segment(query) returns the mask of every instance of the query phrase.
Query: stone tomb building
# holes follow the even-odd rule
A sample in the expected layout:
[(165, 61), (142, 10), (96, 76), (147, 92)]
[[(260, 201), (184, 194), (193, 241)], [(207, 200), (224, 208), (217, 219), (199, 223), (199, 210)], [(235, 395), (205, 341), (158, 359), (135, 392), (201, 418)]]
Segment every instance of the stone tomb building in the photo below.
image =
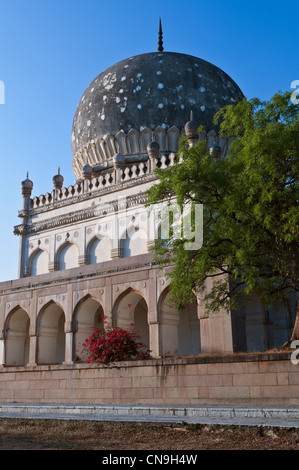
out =
[[(186, 307), (183, 316), (167, 305), (169, 284), (165, 277), (167, 273), (157, 269), (150, 248), (159, 230), (144, 214), (145, 191), (158, 180), (154, 173), (155, 167), (166, 168), (173, 164), (181, 133), (186, 132), (191, 146), (196, 138), (206, 138), (212, 151), (217, 151), (221, 158), (225, 157), (229, 143), (217, 135), (212, 122), (214, 113), (226, 104), (243, 97), (241, 90), (229, 76), (217, 67), (199, 58), (183, 54), (164, 51), (160, 44), (159, 51), (128, 58), (103, 71), (88, 87), (81, 98), (73, 120), (72, 140), (74, 183), (66, 188), (60, 170), (53, 178), (53, 187), (43, 195), (33, 196), (33, 182), (27, 177), (22, 183), (23, 206), (19, 213), (21, 222), (13, 231), (20, 238), (19, 279), (0, 283), (0, 363), (4, 372), (13, 368), (36, 368), (47, 365), (64, 364), (75, 367), (87, 360), (82, 355), (80, 345), (96, 325), (101, 325), (103, 314), (118, 326), (127, 327), (133, 322), (155, 358), (241, 351), (263, 351), (287, 340), (292, 330), (294, 313), (287, 310), (266, 309), (253, 297), (240, 312), (221, 311), (210, 317), (206, 317), (203, 302), (194, 296), (194, 302)], [(194, 131), (200, 123), (206, 127), (206, 134), (199, 137)]]

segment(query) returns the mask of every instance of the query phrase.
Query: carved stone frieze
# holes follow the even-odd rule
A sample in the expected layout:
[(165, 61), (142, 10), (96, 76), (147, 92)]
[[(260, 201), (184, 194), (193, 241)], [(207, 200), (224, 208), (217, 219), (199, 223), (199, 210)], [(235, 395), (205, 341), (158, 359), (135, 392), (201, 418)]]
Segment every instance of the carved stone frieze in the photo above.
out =
[(147, 198), (143, 192), (138, 194), (123, 198), (119, 201), (115, 200), (107, 204), (100, 204), (97, 206), (93, 206), (82, 210), (70, 212), (66, 214), (49, 218), (29, 225), (25, 225), (21, 224), (14, 227), (14, 235), (26, 235), (46, 231), (60, 227), (95, 218), (100, 218), (115, 213), (119, 210), (123, 210), (127, 208), (146, 204)]

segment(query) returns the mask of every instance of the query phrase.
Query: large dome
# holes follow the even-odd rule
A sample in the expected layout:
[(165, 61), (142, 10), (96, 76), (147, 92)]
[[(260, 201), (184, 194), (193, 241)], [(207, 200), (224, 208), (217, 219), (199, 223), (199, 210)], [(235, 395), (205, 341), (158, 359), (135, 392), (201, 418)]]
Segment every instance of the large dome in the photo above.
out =
[(107, 136), (116, 136), (120, 131), (126, 134), (133, 129), (141, 133), (144, 128), (154, 131), (158, 126), (166, 130), (175, 127), (181, 131), (188, 120), (192, 109), (194, 119), (198, 125), (204, 125), (207, 131), (213, 129), (213, 117), (220, 108), (234, 100), (239, 100), (244, 96), (236, 83), (222, 70), (208, 62), (193, 56), (171, 52), (155, 52), (134, 56), (117, 63), (100, 74), (87, 88), (80, 101), (74, 117), (72, 135), (72, 149), (74, 157), (79, 154), (91, 144)]

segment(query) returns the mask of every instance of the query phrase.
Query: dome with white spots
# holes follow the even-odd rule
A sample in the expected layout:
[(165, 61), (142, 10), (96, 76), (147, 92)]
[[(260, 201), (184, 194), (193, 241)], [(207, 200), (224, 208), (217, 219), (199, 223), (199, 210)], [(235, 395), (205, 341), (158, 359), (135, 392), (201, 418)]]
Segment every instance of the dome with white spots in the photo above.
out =
[(153, 131), (158, 127), (167, 130), (174, 127), (181, 132), (189, 118), (192, 109), (193, 118), (198, 124), (206, 127), (207, 132), (213, 128), (213, 117), (218, 110), (225, 105), (242, 98), (243, 94), (237, 85), (225, 72), (208, 62), (193, 56), (171, 52), (155, 52), (135, 56), (117, 63), (100, 74), (87, 89), (81, 98), (74, 117), (72, 135), (72, 149), (74, 157), (79, 154), (84, 156), (84, 149), (99, 141), (104, 141), (107, 136), (113, 137), (121, 132), (127, 135), (132, 129), (140, 133), (144, 128)]

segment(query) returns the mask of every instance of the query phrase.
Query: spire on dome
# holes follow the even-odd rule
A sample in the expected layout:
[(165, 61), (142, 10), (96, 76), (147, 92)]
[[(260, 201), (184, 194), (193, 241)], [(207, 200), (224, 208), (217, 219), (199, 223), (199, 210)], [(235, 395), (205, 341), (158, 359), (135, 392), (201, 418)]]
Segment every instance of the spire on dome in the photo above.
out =
[(160, 17), (159, 24), (159, 35), (158, 46), (158, 50), (159, 52), (163, 52), (164, 49), (163, 44), (163, 39), (162, 24), (161, 19)]

